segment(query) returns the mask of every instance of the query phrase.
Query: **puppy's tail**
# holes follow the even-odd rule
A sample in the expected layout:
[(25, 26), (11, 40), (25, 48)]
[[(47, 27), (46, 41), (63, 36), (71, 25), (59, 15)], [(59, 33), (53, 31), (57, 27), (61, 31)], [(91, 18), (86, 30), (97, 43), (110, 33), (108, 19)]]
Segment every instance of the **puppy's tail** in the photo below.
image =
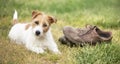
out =
[(18, 14), (16, 10), (15, 11), (13, 17), (13, 25), (17, 23), (18, 21)]

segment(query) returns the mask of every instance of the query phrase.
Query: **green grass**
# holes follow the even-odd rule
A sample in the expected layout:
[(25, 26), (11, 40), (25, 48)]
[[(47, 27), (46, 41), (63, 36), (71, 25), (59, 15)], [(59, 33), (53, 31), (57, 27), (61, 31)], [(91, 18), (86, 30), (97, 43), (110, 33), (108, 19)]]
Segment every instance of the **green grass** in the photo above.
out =
[[(0, 64), (58, 64), (56, 63), (61, 64), (120, 64), (120, 20), (120, 7), (119, 0), (0, 0), (0, 44)], [(31, 12), (34, 10), (39, 10), (44, 12), (47, 14), (55, 16), (57, 19), (58, 20), (57, 23), (52, 25), (52, 32), (56, 42), (59, 48), (62, 53), (62, 55), (55, 55), (48, 51), (44, 54), (37, 54), (33, 52), (27, 50), (24, 46), (15, 44), (10, 42), (7, 36), (10, 29), (12, 25), (11, 24), (14, 10), (15, 8), (18, 12), (19, 21), (23, 22), (24, 21), (30, 21), (31, 19)], [(58, 43), (58, 38), (62, 36), (63, 36), (62, 29), (63, 27), (67, 25), (75, 27), (83, 27), (87, 24), (90, 24), (99, 26), (102, 29), (112, 31), (113, 37), (111, 44), (103, 44), (95, 46), (86, 46), (82, 48), (81, 47), (71, 48), (67, 46), (59, 44), (61, 43), (59, 41)]]
[(77, 62), (77, 64), (90, 64), (88, 63), (93, 64), (119, 64), (120, 63), (119, 59), (120, 60), (119, 56), (120, 58), (120, 53), (119, 55), (120, 51), (119, 53), (120, 46), (119, 48), (120, 45), (118, 44), (102, 44), (104, 45), (99, 45), (98, 47), (98, 45), (94, 47), (91, 47), (89, 46), (79, 50), (77, 50), (82, 52), (75, 53), (75, 55), (74, 56)]

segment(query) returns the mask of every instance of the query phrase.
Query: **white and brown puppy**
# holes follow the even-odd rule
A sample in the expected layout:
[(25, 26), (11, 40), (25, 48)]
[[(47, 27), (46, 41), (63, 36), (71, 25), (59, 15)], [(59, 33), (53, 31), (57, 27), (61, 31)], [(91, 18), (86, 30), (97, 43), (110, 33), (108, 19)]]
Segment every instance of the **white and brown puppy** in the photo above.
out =
[(57, 20), (51, 16), (45, 15), (44, 13), (37, 11), (33, 11), (32, 14), (32, 22), (28, 23), (17, 23), (18, 19), (17, 21), (17, 11), (15, 11), (13, 18), (13, 22), (14, 24), (9, 33), (9, 35), (8, 35), (11, 40), (14, 41), (19, 44), (24, 44), (28, 50), (30, 50), (39, 54), (40, 53), (44, 53), (44, 49), (48, 48), (48, 49), (56, 54), (60, 54), (60, 51), (59, 51), (57, 46), (56, 43), (55, 43), (51, 33), (50, 28), (51, 24), (56, 22)]

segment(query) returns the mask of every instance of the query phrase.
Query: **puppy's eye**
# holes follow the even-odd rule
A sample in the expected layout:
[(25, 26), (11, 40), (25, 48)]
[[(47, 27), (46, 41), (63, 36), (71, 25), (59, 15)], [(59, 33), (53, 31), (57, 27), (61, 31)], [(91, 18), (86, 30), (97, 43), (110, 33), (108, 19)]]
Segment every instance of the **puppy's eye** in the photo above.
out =
[(43, 27), (47, 27), (47, 24), (43, 24)]
[(34, 23), (38, 25), (40, 23), (38, 21), (34, 21), (36, 22)]

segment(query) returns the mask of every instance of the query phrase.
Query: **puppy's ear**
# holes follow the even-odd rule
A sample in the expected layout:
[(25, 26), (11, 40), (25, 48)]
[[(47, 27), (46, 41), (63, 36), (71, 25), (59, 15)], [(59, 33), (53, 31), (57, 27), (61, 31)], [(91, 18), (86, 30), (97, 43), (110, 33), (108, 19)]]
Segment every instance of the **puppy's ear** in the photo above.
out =
[(32, 17), (37, 14), (37, 11), (33, 11), (32, 13)]
[(50, 24), (55, 23), (57, 22), (57, 19), (51, 16), (48, 16), (48, 19), (49, 23), (52, 23)]
[(38, 11), (34, 11), (33, 10), (32, 15), (33, 20), (37, 15), (41, 15), (43, 13)]

